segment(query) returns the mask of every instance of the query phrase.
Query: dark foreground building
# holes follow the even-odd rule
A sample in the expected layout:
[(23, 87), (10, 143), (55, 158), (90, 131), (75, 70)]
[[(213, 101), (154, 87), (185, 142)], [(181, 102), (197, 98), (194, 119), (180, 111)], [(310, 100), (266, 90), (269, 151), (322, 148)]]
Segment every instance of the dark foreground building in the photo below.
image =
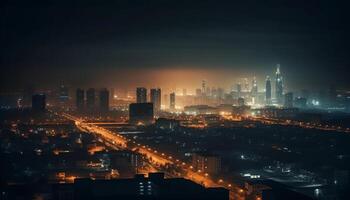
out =
[(83, 179), (76, 179), (72, 184), (59, 184), (45, 185), (45, 187), (34, 187), (37, 189), (41, 189), (36, 193), (31, 189), (24, 189), (22, 185), (17, 188), (14, 186), (7, 190), (2, 190), (4, 195), (0, 200), (21, 199), (26, 199), (31, 196), (35, 196), (40, 199), (65, 200), (115, 200), (119, 199), (124, 200), (202, 200), (229, 200), (229, 191), (223, 188), (206, 188), (191, 181), (181, 178), (164, 179), (164, 173), (150, 173), (147, 178), (142, 175), (137, 175), (132, 179), (99, 180)]
[(154, 117), (153, 107), (153, 103), (133, 103), (129, 105), (129, 122), (130, 124), (141, 125), (148, 125), (152, 123), (153, 123)]

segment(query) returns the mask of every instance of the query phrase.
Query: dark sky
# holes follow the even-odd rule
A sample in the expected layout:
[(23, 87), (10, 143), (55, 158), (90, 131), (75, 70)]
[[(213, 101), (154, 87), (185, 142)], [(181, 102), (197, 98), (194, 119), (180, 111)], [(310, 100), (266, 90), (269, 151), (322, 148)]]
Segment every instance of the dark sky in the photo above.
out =
[[(272, 75), (275, 64), (281, 63), (283, 73), (290, 88), (316, 88), (335, 84), (346, 89), (350, 84), (347, 71), (349, 67), (349, 6), (341, 1), (305, 0), (286, 1), (282, 0), (274, 1), (262, 0), (246, 1), (199, 1), (181, 0), (171, 1), (163, 0), (155, 1), (151, 0), (110, 1), (74, 1), (43, 1), (39, 3), (6, 0), (1, 3), (0, 13), (1, 23), (0, 29), (1, 89), (9, 88), (14, 89), (23, 87), (28, 84), (34, 84), (40, 87), (53, 86), (63, 82), (78, 86), (90, 84), (105, 85), (109, 84), (126, 85), (147, 77), (143, 75), (159, 70), (167, 70), (170, 74), (172, 70), (187, 69), (216, 71), (215, 69), (232, 73), (232, 79), (244, 76), (258, 76), (262, 81), (266, 75)], [(192, 77), (199, 80), (213, 77)], [(153, 80), (142, 80), (147, 83)], [(168, 80), (174, 82), (179, 80)]]

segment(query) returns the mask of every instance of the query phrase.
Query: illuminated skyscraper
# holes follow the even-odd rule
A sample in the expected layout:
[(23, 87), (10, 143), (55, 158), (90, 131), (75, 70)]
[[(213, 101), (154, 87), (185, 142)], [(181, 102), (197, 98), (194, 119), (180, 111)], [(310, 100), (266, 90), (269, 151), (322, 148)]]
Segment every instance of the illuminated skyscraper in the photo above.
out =
[(249, 91), (249, 87), (248, 78), (244, 78), (243, 81), (244, 85), (243, 83), (244, 87), (243, 90), (245, 91)]
[(83, 89), (77, 89), (76, 94), (76, 106), (77, 110), (81, 111), (82, 110), (84, 109), (84, 103), (85, 105), (84, 100), (85, 96), (84, 91)]
[(277, 104), (281, 105), (283, 102), (283, 79), (281, 75), (280, 68), (280, 64), (277, 64), (276, 76), (275, 89), (275, 96), (276, 98)]
[(101, 112), (108, 112), (109, 110), (109, 91), (105, 88), (101, 90), (100, 89), (99, 96), (99, 108)]
[(170, 93), (170, 108), (171, 110), (175, 110), (175, 93), (173, 92), (174, 93)]
[(270, 105), (272, 103), (271, 100), (271, 81), (269, 77), (270, 76), (267, 76), (266, 83), (266, 91), (265, 100), (267, 105)]
[(151, 102), (153, 103), (154, 113), (155, 114), (157, 115), (161, 109), (161, 89), (159, 88), (154, 88), (156, 89), (152, 89), (150, 90), (150, 94)]
[(254, 98), (256, 98), (258, 93), (258, 88), (256, 79), (254, 76), (252, 83), (251, 96)]
[(87, 107), (90, 111), (95, 109), (95, 89), (93, 88), (89, 88), (86, 93), (87, 103), (86, 101)]
[(147, 101), (147, 89), (143, 87), (138, 87), (136, 90), (136, 98), (137, 98), (136, 102), (139, 103), (146, 103)]

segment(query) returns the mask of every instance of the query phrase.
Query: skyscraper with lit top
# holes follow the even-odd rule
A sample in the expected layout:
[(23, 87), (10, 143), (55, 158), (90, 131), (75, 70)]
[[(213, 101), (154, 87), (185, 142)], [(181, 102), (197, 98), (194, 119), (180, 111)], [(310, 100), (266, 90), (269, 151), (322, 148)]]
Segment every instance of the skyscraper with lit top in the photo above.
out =
[(281, 75), (280, 68), (280, 64), (277, 64), (276, 76), (275, 89), (275, 95), (277, 104), (282, 105), (283, 101), (283, 77)]

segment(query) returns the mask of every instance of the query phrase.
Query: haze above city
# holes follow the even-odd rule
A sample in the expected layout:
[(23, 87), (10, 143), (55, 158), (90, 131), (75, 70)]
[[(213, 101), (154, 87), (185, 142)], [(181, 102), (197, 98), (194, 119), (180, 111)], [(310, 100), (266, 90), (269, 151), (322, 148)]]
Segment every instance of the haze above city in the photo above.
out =
[(349, 200), (350, 178), (350, 91), (349, 66), (350, 4), (345, 1), (319, 0), (296, 1), (288, 0), (127, 0), (103, 1), (99, 0), (39, 1), (1, 0), (0, 8), (0, 200), (28, 199), (35, 200), (105, 200), (115, 199), (148, 200)]
[(199, 87), (202, 80), (206, 80), (210, 86), (229, 88), (240, 78), (248, 78), (257, 77), (259, 88), (263, 88), (265, 78), (274, 74), (276, 64), (281, 64), (281, 69), (288, 89), (319, 89), (335, 85), (339, 88), (347, 89), (350, 82), (345, 72), (348, 66), (347, 52), (349, 28), (346, 24), (347, 16), (345, 3), (326, 1), (309, 1), (305, 2), (283, 1), (256, 1), (238, 2), (196, 1), (142, 1), (138, 2), (122, 1), (111, 3), (96, 3), (83, 1), (67, 2), (48, 2), (44, 4), (13, 2), (2, 4), (0, 9), (1, 25), (1, 67), (2, 91), (17, 90), (29, 85), (41, 87), (57, 87), (58, 83), (83, 87), (95, 86), (104, 87), (125, 87), (132, 88), (138, 86), (184, 87), (192, 89)]

